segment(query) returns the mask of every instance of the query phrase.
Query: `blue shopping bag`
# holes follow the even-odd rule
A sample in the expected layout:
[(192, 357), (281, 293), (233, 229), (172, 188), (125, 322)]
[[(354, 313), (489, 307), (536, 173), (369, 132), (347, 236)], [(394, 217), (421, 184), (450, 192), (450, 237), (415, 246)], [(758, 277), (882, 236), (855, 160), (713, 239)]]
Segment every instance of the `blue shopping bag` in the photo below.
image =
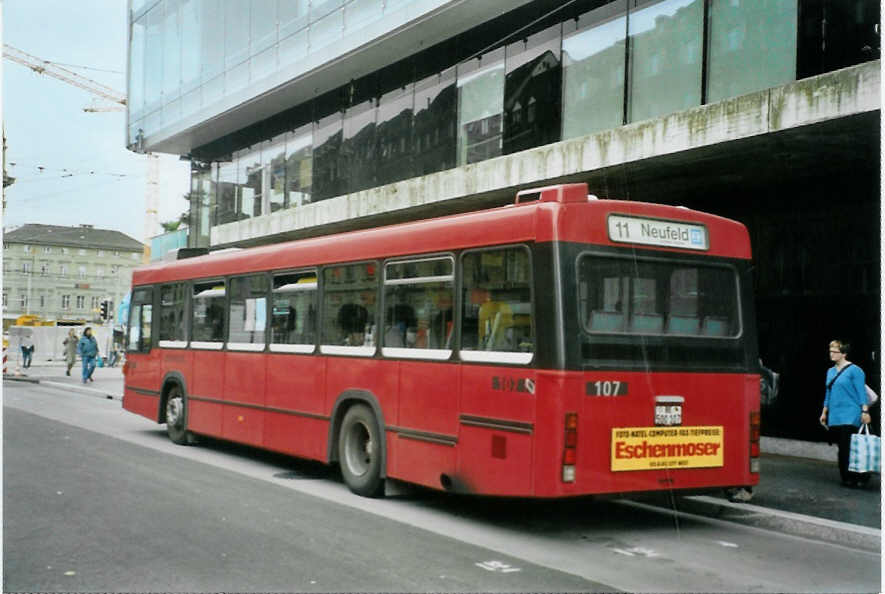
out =
[(872, 472), (880, 472), (880, 437), (869, 433), (869, 426), (864, 423), (857, 433), (852, 435), (851, 439), (848, 470), (851, 472), (863, 473)]

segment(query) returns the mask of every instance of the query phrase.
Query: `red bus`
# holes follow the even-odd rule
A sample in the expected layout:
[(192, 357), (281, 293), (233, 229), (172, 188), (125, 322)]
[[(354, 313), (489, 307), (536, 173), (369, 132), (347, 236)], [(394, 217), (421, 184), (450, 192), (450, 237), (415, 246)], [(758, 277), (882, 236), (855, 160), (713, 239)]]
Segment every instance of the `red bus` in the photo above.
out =
[(133, 271), (123, 408), (166, 425), (170, 439), (183, 445), (201, 434), (339, 466), (348, 488), (362, 495), (379, 495), (387, 478), (462, 493), (543, 498), (666, 490), (700, 491), (758, 484), (760, 384), (751, 282), (751, 251), (747, 230), (740, 223), (679, 207), (594, 198), (581, 183), (519, 191), (514, 206), (153, 264)]

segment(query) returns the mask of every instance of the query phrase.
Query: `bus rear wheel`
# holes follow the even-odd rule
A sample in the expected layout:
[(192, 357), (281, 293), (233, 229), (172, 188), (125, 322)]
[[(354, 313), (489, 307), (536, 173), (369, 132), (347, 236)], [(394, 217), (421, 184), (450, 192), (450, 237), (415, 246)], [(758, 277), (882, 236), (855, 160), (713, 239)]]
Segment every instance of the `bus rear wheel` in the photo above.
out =
[(343, 478), (350, 490), (359, 495), (370, 497), (378, 496), (383, 488), (383, 480), (381, 474), (382, 445), (380, 432), (375, 417), (370, 408), (361, 403), (350, 408), (344, 416), (339, 437), (339, 462)]
[(186, 445), (189, 443), (186, 417), (187, 417), (186, 404), (182, 389), (177, 385), (173, 385), (168, 392), (166, 403), (166, 416), (167, 434), (171, 441), (180, 445)]

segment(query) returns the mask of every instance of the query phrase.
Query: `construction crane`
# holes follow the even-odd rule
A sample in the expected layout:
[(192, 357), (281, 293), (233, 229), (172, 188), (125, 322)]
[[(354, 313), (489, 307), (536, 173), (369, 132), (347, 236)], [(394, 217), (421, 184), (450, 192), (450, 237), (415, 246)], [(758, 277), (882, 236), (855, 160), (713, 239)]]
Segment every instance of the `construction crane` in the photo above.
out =
[[(94, 103), (82, 109), (86, 112), (124, 111), (127, 105), (127, 97), (113, 89), (69, 70), (49, 61), (38, 58), (7, 44), (3, 44), (3, 57), (27, 67), (38, 74), (45, 74), (82, 89), (111, 103), (109, 104)], [(150, 258), (150, 237), (157, 224), (159, 171), (159, 164), (157, 154), (144, 153), (147, 158), (146, 204), (144, 232), (145, 236), (145, 250), (143, 256), (144, 263), (148, 263)], [(5, 211), (5, 190), (3, 204)], [(4, 160), (4, 179), (5, 177), (5, 158)]]
[(39, 74), (45, 74), (63, 81), (87, 91), (114, 104), (105, 106), (94, 104), (83, 109), (87, 112), (110, 111), (123, 111), (127, 103), (127, 98), (113, 89), (51, 62), (38, 58), (7, 44), (3, 44), (3, 57), (27, 67)]

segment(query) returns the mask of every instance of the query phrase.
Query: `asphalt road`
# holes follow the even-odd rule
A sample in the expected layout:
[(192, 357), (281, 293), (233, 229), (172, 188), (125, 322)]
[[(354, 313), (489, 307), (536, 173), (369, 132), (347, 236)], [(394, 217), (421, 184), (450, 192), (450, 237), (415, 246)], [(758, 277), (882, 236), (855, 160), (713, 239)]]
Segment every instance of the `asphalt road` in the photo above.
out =
[(376, 501), (350, 494), (332, 469), (211, 440), (195, 448), (169, 444), (161, 427), (121, 410), (119, 402), (42, 386), (4, 383), (4, 591), (597, 591), (630, 590), (655, 591), (880, 592), (879, 555), (719, 521), (658, 512), (627, 503), (580, 500), (544, 502), (457, 497), (420, 491)]

